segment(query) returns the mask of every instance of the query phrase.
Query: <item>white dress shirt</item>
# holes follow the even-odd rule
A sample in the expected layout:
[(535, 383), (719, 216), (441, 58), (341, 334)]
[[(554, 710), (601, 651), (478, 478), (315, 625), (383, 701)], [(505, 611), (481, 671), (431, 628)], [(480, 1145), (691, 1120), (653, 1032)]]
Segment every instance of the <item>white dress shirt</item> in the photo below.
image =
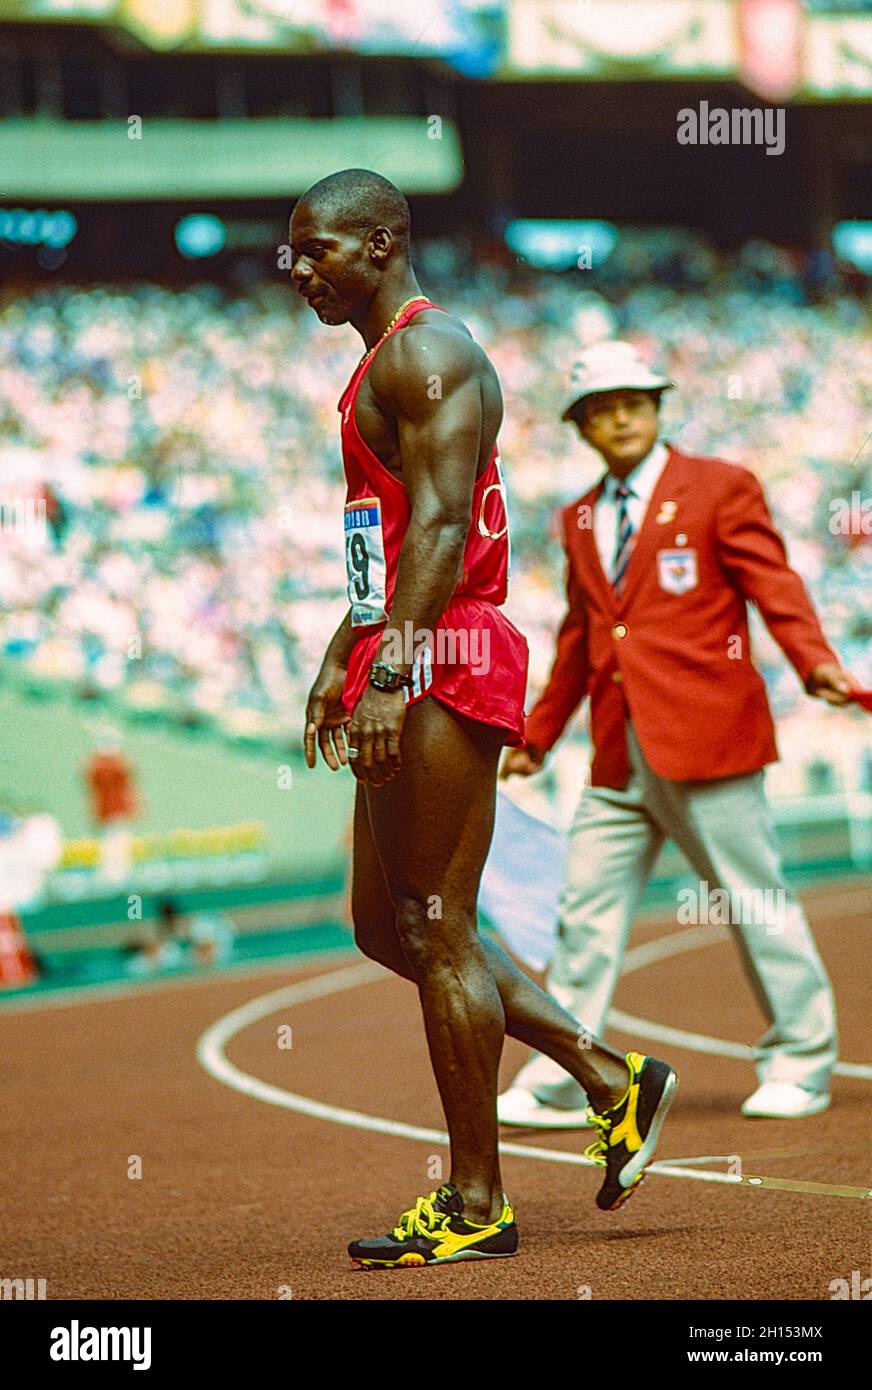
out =
[[(634, 537), (637, 537), (653, 494), (668, 458), (668, 448), (658, 440), (647, 456), (622, 480), (635, 494), (627, 498), (627, 513), (633, 528)], [(621, 481), (610, 471), (606, 473), (602, 492), (594, 507), (593, 524), (595, 542), (604, 573), (610, 579), (618, 541), (618, 499), (615, 491)]]

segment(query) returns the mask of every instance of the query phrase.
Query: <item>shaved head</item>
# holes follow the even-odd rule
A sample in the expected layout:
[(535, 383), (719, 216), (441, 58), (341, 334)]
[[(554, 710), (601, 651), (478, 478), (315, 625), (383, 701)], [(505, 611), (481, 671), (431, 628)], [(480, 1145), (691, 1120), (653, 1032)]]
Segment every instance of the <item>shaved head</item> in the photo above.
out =
[(367, 334), (377, 338), (400, 304), (418, 288), (410, 258), (410, 215), (407, 200), (392, 182), (372, 170), (353, 168), (335, 172), (309, 187), (293, 207), (289, 230), (292, 282), (322, 323), (333, 325), (352, 322), (368, 343)]
[(371, 170), (351, 168), (330, 175), (311, 186), (298, 200), (297, 209), (305, 206), (312, 215), (330, 227), (366, 239), (374, 229), (381, 226), (389, 229), (399, 251), (407, 259), (409, 254), (410, 234), (410, 213), (407, 200), (397, 187), (387, 179)]

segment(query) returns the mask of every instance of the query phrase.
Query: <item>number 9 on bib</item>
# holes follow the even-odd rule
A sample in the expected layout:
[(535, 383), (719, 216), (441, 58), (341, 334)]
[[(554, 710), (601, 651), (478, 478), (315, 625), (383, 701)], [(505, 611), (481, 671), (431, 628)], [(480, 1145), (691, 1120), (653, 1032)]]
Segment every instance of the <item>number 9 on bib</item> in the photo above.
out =
[(380, 498), (368, 497), (346, 503), (344, 516), (347, 589), (351, 613), (352, 626), (364, 626), (378, 623), (386, 619), (386, 567)]

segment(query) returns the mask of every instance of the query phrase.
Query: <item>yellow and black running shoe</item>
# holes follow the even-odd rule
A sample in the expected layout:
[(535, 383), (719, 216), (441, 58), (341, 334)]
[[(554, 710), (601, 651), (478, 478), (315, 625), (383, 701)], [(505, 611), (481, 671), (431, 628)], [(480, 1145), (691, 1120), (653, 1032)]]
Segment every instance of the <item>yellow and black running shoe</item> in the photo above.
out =
[(517, 1252), (518, 1232), (509, 1200), (503, 1193), (503, 1208), (497, 1221), (482, 1226), (464, 1220), (462, 1195), (453, 1184), (443, 1184), (438, 1190), (416, 1200), (415, 1206), (402, 1214), (396, 1227), (385, 1236), (352, 1241), (347, 1248), (352, 1261), (361, 1268), (386, 1268), (409, 1267), (511, 1256)]
[(631, 1075), (627, 1092), (618, 1104), (601, 1114), (588, 1110), (589, 1119), (600, 1135), (585, 1151), (585, 1155), (606, 1168), (606, 1177), (595, 1200), (601, 1210), (617, 1210), (642, 1183), (645, 1169), (652, 1159), (661, 1128), (671, 1105), (678, 1084), (676, 1075), (665, 1062), (631, 1051), (625, 1056)]

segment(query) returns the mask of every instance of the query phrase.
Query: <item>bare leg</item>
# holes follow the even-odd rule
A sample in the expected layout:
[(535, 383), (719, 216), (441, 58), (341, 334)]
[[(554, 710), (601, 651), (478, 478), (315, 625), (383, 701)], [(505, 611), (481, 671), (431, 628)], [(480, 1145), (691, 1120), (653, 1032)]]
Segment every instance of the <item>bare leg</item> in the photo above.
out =
[[(578, 1079), (599, 1109), (617, 1102), (627, 1087), (627, 1067), (621, 1054), (598, 1042), (580, 1047), (578, 1023), (521, 972), (501, 948), (478, 937), (476, 907), (479, 880), (492, 835), (497, 767), (501, 744), (494, 730), (455, 715), (431, 698), (409, 710), (403, 741), (404, 766), (398, 778), (380, 788), (357, 789), (353, 902), (358, 941), (366, 952), (418, 984), (434, 1072), (445, 1109), (452, 1150), (452, 1180), (463, 1194), (470, 1220), (494, 1220), (503, 1200), (497, 1153), (496, 1088), (502, 1040), (505, 1030), (551, 1055)], [(379, 891), (377, 865), (381, 866), (384, 890), (393, 912), (393, 942), (387, 930), (389, 915)]]
[[(498, 942), (485, 935), (479, 939), (503, 1004), (506, 1033), (553, 1058), (582, 1085), (594, 1105), (602, 1111), (619, 1099), (625, 1087), (626, 1067), (622, 1054), (583, 1030), (578, 1021), (557, 1003), (553, 997), (530, 980)], [(372, 837), (364, 790), (358, 785), (355, 815), (352, 905), (356, 942), (363, 953), (415, 984), (415, 977), (400, 943), (393, 906)]]
[[(503, 1004), (506, 1034), (553, 1058), (582, 1085), (596, 1108), (604, 1109), (619, 1099), (625, 1087), (626, 1067), (622, 1055), (584, 1031), (579, 1022), (524, 973), (496, 940), (482, 935), (480, 942)], [(357, 946), (365, 954), (414, 984), (415, 977), (401, 945), (395, 922), (395, 914), (372, 837), (364, 790), (358, 785), (355, 812), (352, 906)]]

